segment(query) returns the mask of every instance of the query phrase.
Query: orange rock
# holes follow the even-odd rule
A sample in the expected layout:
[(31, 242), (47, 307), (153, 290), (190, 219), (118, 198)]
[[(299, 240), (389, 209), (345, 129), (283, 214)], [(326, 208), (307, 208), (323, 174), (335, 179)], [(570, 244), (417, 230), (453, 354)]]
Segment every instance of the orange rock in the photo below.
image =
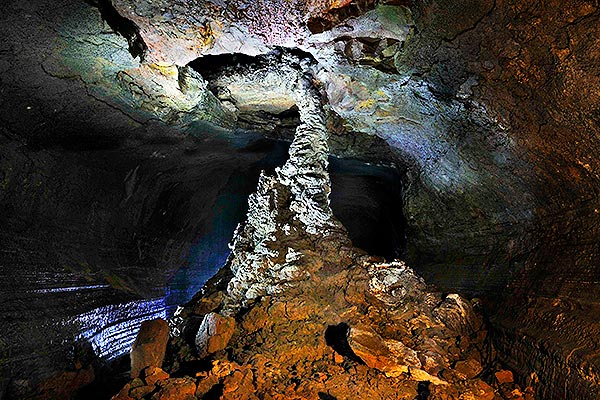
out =
[(113, 400), (134, 400), (129, 394), (131, 387), (132, 386), (128, 383), (115, 395), (110, 399)]
[(226, 377), (223, 382), (223, 394), (222, 399), (227, 399), (232, 400), (236, 399), (243, 400), (250, 399), (255, 389), (253, 385), (253, 376), (252, 371), (248, 370), (244, 371), (235, 371), (233, 374)]
[(469, 360), (457, 362), (454, 369), (465, 377), (471, 379), (481, 373), (483, 369), (481, 365), (477, 360), (473, 359), (469, 359)]
[(495, 376), (496, 378), (500, 384), (506, 383), (510, 383), (514, 382), (514, 378), (512, 372), (508, 370), (502, 370), (497, 372), (496, 371)]
[(348, 336), (348, 342), (353, 352), (359, 357), (370, 367), (383, 371), (397, 364), (392, 358), (393, 356), (390, 350), (385, 344), (382, 338), (375, 332), (366, 326), (353, 326), (350, 330)]
[(142, 371), (142, 375), (147, 385), (153, 386), (158, 382), (169, 378), (169, 374), (164, 371), (158, 367), (151, 366), (146, 368)]
[(147, 395), (153, 392), (155, 388), (154, 386), (144, 385), (145, 386), (141, 386), (133, 388), (129, 391), (129, 396), (135, 399), (141, 399)]
[(195, 395), (197, 387), (194, 379), (187, 377), (183, 378), (170, 378), (165, 380), (160, 383), (160, 389), (152, 396), (151, 400), (194, 400), (196, 399)]
[(342, 8), (350, 4), (351, 2), (351, 0), (334, 0), (330, 7), (330, 9), (333, 9)]
[(483, 381), (481, 380), (477, 380), (475, 393), (476, 399), (481, 400), (492, 400), (494, 399), (496, 395), (494, 389), (489, 385)]
[(160, 367), (164, 359), (169, 335), (169, 328), (167, 322), (161, 319), (142, 322), (140, 330), (130, 352), (131, 362), (131, 374), (132, 378), (138, 377), (143, 369), (150, 366)]
[(225, 317), (213, 312), (206, 314), (197, 333), (195, 342), (201, 356), (204, 356), (218, 352), (226, 347), (233, 334), (235, 327), (235, 320), (230, 317)]
[(198, 398), (203, 398), (215, 385), (219, 384), (219, 377), (218, 377), (214, 375), (212, 375), (200, 380), (198, 383), (195, 395)]

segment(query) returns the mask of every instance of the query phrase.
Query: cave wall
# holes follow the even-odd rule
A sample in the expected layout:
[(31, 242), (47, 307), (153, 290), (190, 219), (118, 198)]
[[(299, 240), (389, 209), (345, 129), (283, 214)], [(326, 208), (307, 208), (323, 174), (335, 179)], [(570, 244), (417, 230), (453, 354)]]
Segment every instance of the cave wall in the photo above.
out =
[[(540, 398), (587, 398), (598, 396), (598, 349), (593, 337), (597, 337), (600, 327), (596, 317), (600, 291), (598, 191), (598, 113), (600, 36), (598, 1), (548, 2), (501, 1), (454, 2), (443, 1), (415, 1), (412, 7), (416, 21), (414, 37), (406, 42), (402, 63), (427, 80), (438, 96), (457, 97), (468, 87), (471, 96), (507, 127), (507, 138), (513, 145), (512, 157), (500, 168), (495, 168), (485, 183), (488, 193), (482, 191), (471, 200), (454, 207), (457, 197), (449, 193), (431, 193), (420, 181), (414, 184), (413, 198), (407, 193), (409, 226), (418, 237), (408, 243), (421, 253), (428, 242), (435, 245), (427, 250), (439, 255), (437, 243), (454, 241), (459, 254), (464, 255), (472, 247), (491, 246), (480, 253), (481, 271), (496, 269), (508, 275), (498, 287), (504, 299), (495, 320), (500, 330), (498, 344), (505, 361), (532, 381), (539, 381)], [(498, 218), (491, 212), (502, 198), (507, 199), (505, 218)], [(459, 224), (462, 234), (456, 236), (453, 229), (448, 229), (448, 220)], [(525, 204), (531, 216), (527, 221), (517, 212)], [(478, 135), (478, 131), (469, 130), (463, 141)], [(483, 154), (493, 154), (488, 147), (480, 149)], [(433, 208), (417, 208), (422, 204), (434, 204)], [(469, 220), (467, 215), (476, 211), (480, 213)], [(514, 189), (515, 182), (520, 182), (521, 191)], [(443, 273), (456, 273), (452, 266)], [(492, 246), (496, 239), (501, 247)]]
[[(491, 221), (499, 227), (508, 222), (519, 224), (521, 231), (525, 222), (516, 211), (524, 204), (532, 214), (531, 229), (535, 229), (535, 240), (525, 247), (530, 250), (539, 245), (539, 254), (553, 252), (558, 266), (568, 260), (559, 253), (573, 254), (565, 248), (578, 247), (580, 252), (587, 255), (588, 267), (595, 266), (593, 238), (597, 237), (598, 161), (596, 156), (598, 144), (598, 52), (598, 3), (593, 1), (571, 2), (567, 5), (557, 2), (481, 1), (464, 2), (459, 5), (443, 1), (415, 2), (413, 8), (416, 24), (414, 37), (406, 42), (402, 62), (428, 81), (437, 95), (455, 98), (469, 85), (472, 98), (484, 104), (489, 113), (507, 127), (506, 139), (512, 143), (512, 159), (497, 165), (484, 185), (490, 190), (488, 197), (479, 192), (476, 197), (484, 214), (495, 207), (495, 202), (508, 197), (508, 213), (515, 221)], [(598, 293), (598, 288), (585, 289), (591, 284), (583, 274), (578, 293)], [(459, 141), (476, 141), (481, 131), (467, 131)], [(478, 148), (483, 157), (494, 155), (489, 146)], [(540, 286), (556, 287), (556, 275)], [(483, 158), (474, 163), (479, 167), (488, 165)], [(515, 191), (514, 182), (520, 182), (523, 189)], [(524, 237), (522, 231), (514, 240), (523, 242)], [(574, 293), (573, 288), (564, 287), (565, 293)], [(575, 258), (574, 265), (583, 263)], [(486, 239), (494, 235), (483, 235)], [(475, 217), (472, 225), (477, 226)]]
[[(193, 139), (165, 139), (130, 147), (103, 148), (101, 139), (95, 147), (73, 150), (57, 145), (42, 149), (6, 139), (2, 144), (0, 166), (2, 172), (0, 278), (4, 308), (0, 316), (3, 328), (0, 334), (2, 385), (9, 379), (20, 379), (24, 386), (33, 385), (64, 369), (73, 368), (73, 361), (86, 362), (95, 355), (109, 360), (127, 352), (142, 320), (158, 317), (167, 318), (176, 306), (190, 299), (191, 294), (176, 295), (180, 285), (174, 278), (183, 267), (192, 268), (195, 272), (185, 285), (199, 288), (208, 277), (200, 273), (210, 267), (209, 254), (195, 254), (193, 266), (189, 255), (200, 239), (210, 237), (213, 251), (227, 255), (227, 245), (238, 221), (243, 218), (247, 196), (253, 189), (269, 146), (237, 149), (222, 140), (206, 140), (201, 144)], [(230, 199), (230, 207), (224, 210), (217, 205), (223, 195)], [(234, 177), (243, 182), (232, 190), (229, 186)], [(93, 351), (82, 356), (77, 349), (88, 346)]]

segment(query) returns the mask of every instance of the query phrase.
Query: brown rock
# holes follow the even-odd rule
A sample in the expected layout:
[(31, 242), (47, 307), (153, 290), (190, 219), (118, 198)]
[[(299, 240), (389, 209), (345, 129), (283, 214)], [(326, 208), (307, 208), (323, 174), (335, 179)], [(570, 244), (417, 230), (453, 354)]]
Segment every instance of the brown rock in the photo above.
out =
[(350, 329), (348, 336), (348, 343), (357, 356), (361, 358), (368, 366), (385, 372), (398, 369), (400, 365), (404, 366), (403, 370), (406, 371), (408, 366), (420, 368), (421, 366), (417, 353), (399, 341), (391, 340), (385, 340), (378, 334), (370, 328), (363, 325), (359, 325)]
[(458, 361), (455, 366), (455, 370), (461, 374), (467, 379), (471, 379), (480, 374), (483, 369), (481, 365), (476, 359), (470, 359), (465, 361)]
[(146, 368), (142, 371), (142, 375), (146, 384), (152, 386), (159, 382), (169, 378), (169, 374), (164, 371), (158, 367), (151, 366)]
[(475, 390), (474, 389), (475, 398), (481, 400), (493, 400), (496, 396), (495, 392), (493, 388), (483, 381), (479, 379), (476, 383)]
[(145, 382), (140, 378), (135, 378), (131, 380), (130, 384), (132, 388), (143, 386), (145, 386)]
[(382, 371), (388, 376), (392, 377), (407, 373), (413, 379), (419, 381), (428, 381), (436, 385), (444, 385), (448, 383), (436, 377), (421, 369), (421, 365), (415, 352), (411, 349), (397, 341), (389, 340), (386, 341), (368, 326), (361, 325), (351, 328), (348, 335), (348, 343), (355, 354), (363, 360), (368, 367)]
[(472, 333), (479, 331), (483, 323), (481, 316), (475, 312), (471, 303), (467, 300), (457, 294), (451, 294), (446, 297), (441, 305), (433, 311), (438, 320), (457, 333), (461, 335), (468, 336)]
[(364, 361), (367, 366), (383, 371), (397, 366), (397, 362), (393, 359), (393, 355), (390, 350), (386, 345), (383, 339), (375, 332), (368, 327), (363, 325), (351, 327), (348, 334), (348, 342), (354, 353)]
[(407, 346), (402, 342), (390, 339), (386, 339), (384, 342), (395, 358), (397, 363), (399, 363), (411, 366), (420, 368), (422, 365), (418, 357), (418, 354), (414, 350)]
[(66, 399), (70, 398), (82, 387), (90, 383), (95, 379), (95, 375), (93, 367), (91, 365), (85, 368), (81, 368), (75, 371), (66, 371), (54, 376), (43, 382), (38, 386), (38, 390), (43, 394), (38, 399)]
[(223, 382), (223, 399), (231, 399), (229, 400), (238, 399), (243, 400), (248, 399), (254, 390), (253, 381), (253, 375), (251, 370), (247, 370), (245, 371), (236, 371), (231, 375), (226, 377)]
[(134, 400), (129, 394), (129, 393), (131, 389), (131, 384), (128, 383), (115, 395), (110, 399), (113, 400)]
[(164, 359), (169, 335), (169, 330), (167, 322), (161, 319), (142, 322), (140, 330), (130, 352), (131, 362), (131, 376), (134, 378), (138, 377), (143, 369), (150, 366), (160, 367)]
[(215, 375), (209, 375), (209, 376), (199, 381), (197, 387), (195, 394), (196, 398), (203, 398), (204, 395), (210, 391), (213, 387), (219, 383), (219, 377)]
[(154, 386), (144, 385), (145, 386), (141, 386), (133, 388), (129, 391), (129, 396), (135, 399), (141, 399), (147, 395), (153, 392), (155, 388)]
[(225, 317), (213, 312), (206, 314), (197, 333), (195, 342), (201, 356), (205, 356), (223, 350), (227, 345), (233, 334), (235, 327), (235, 320), (230, 317)]
[(514, 377), (512, 372), (508, 370), (500, 370), (495, 373), (495, 376), (498, 381), (499, 384), (510, 383), (514, 382)]
[(170, 378), (165, 380), (160, 383), (159, 390), (152, 396), (152, 400), (195, 400), (196, 386), (195, 380), (189, 377), (183, 378)]

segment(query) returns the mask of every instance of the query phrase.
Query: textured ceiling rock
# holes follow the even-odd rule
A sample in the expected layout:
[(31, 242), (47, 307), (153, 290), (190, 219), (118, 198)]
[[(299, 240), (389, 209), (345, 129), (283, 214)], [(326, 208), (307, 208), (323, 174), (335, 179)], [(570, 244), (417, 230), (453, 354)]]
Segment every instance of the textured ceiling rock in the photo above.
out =
[(114, 7), (120, 14), (134, 22), (139, 28), (139, 35), (147, 47), (145, 58), (150, 63), (160, 62), (181, 65), (185, 65), (196, 58), (208, 54), (239, 53), (254, 55), (267, 53), (273, 46), (296, 47), (310, 34), (304, 23), (308, 15), (316, 14), (331, 7), (330, 1), (278, 0), (264, 0), (254, 1), (234, 0), (185, 2), (181, 1), (140, 1), (114, 0)]

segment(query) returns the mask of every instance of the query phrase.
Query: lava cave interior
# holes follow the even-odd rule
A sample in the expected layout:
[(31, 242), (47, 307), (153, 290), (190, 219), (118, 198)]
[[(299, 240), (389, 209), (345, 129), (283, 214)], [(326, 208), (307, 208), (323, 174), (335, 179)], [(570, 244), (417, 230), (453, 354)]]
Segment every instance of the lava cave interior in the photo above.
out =
[(4, 0), (0, 5), (0, 287), (0, 399), (473, 399), (600, 399), (600, 139), (600, 6), (598, 0), (323, 0), (30, 0)]

